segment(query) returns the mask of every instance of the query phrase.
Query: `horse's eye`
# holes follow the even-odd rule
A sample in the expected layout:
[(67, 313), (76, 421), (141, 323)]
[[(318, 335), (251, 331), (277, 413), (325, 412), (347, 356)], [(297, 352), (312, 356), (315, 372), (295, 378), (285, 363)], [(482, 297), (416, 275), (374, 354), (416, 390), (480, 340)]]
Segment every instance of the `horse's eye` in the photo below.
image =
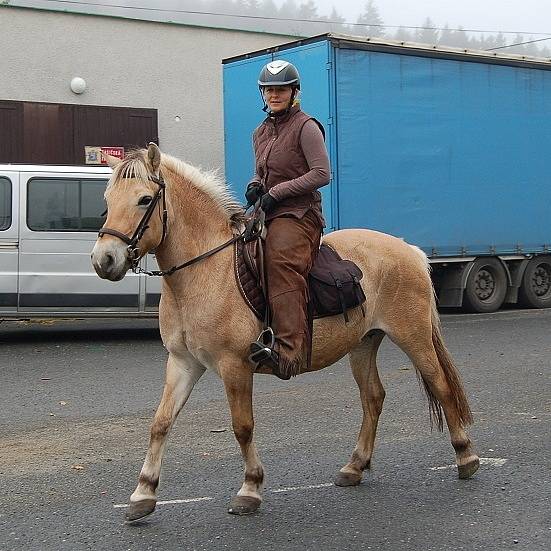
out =
[(143, 206), (147, 206), (151, 203), (152, 199), (152, 197), (150, 196), (145, 196), (141, 197), (138, 203), (138, 205)]

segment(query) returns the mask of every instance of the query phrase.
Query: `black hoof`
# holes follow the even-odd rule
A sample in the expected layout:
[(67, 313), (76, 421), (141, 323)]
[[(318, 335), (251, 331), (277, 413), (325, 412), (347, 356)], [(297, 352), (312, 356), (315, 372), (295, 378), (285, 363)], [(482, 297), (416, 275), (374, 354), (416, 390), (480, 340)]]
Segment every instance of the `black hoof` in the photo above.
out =
[(152, 513), (155, 509), (156, 505), (156, 499), (148, 499), (136, 502), (131, 502), (125, 516), (125, 522), (133, 522), (141, 519), (147, 516)]
[(261, 500), (257, 498), (248, 496), (235, 496), (232, 500), (228, 509), (228, 513), (236, 515), (246, 515), (251, 514), (257, 511), (261, 504)]
[(478, 469), (480, 464), (479, 458), (477, 457), (464, 465), (458, 465), (458, 475), (460, 479), (467, 479), (471, 477)]
[(351, 473), (347, 472), (338, 472), (338, 473), (333, 483), (337, 486), (343, 487), (359, 485), (361, 483), (362, 477), (360, 474)]

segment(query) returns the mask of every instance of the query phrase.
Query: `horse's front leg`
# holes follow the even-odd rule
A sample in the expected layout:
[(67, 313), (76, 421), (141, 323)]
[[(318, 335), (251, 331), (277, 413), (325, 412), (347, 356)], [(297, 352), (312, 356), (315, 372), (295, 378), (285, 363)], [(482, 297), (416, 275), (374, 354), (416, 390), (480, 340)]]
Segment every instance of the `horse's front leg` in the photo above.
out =
[(252, 401), (253, 381), (253, 374), (249, 366), (238, 362), (233, 365), (226, 364), (221, 373), (223, 379), (232, 417), (232, 424), (235, 436), (240, 446), (245, 465), (245, 474), (244, 481), (237, 495), (232, 499), (228, 512), (232, 514), (241, 515), (254, 513), (260, 506), (262, 499), (261, 495), (264, 477), (263, 468), (253, 441), (253, 430), (254, 426)]
[(126, 521), (135, 521), (153, 512), (157, 500), (156, 491), (159, 481), (162, 461), (169, 432), (179, 412), (186, 402), (195, 384), (204, 372), (205, 368), (187, 352), (182, 354), (170, 353), (167, 364), (164, 390), (151, 427), (149, 445), (145, 460), (139, 476), (139, 481), (136, 489), (130, 497), (130, 503), (126, 515)]

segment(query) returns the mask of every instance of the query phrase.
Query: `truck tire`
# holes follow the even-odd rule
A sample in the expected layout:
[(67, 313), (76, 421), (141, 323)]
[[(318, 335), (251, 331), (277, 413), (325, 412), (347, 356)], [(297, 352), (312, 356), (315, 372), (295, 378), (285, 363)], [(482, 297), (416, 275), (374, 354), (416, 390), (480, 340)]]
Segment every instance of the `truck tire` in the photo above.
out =
[(490, 257), (476, 259), (467, 278), (463, 301), (463, 306), (466, 311), (478, 313), (488, 313), (497, 311), (503, 303), (507, 292), (507, 275), (505, 269), (499, 260), (495, 258)]
[(532, 258), (527, 264), (519, 291), (519, 305), (529, 308), (547, 308), (551, 307), (551, 256), (542, 256)]

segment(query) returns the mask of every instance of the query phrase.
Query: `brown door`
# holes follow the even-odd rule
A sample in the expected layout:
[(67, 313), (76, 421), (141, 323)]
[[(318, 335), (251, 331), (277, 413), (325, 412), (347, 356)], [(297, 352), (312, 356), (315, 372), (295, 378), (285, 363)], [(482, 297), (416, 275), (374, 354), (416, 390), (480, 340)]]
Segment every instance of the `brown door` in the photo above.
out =
[(76, 163), (82, 164), (85, 160), (84, 155), (85, 146), (122, 146), (126, 150), (137, 147), (145, 147), (151, 140), (158, 143), (157, 126), (157, 110), (149, 109), (125, 108), (89, 106), (75, 106), (75, 133), (74, 138)]
[(23, 162), (23, 104), (19, 102), (0, 101), (0, 162)]
[(24, 114), (23, 121), (23, 152), (24, 162), (35, 164), (74, 164), (75, 158), (73, 147), (73, 106), (64, 104), (31, 103), (25, 101), (23, 109)]
[(122, 146), (127, 150), (133, 147), (145, 147), (151, 140), (159, 144), (157, 124), (157, 110), (150, 109), (27, 102), (0, 101), (0, 162), (12, 163), (17, 162), (36, 164), (85, 164), (85, 146)]

